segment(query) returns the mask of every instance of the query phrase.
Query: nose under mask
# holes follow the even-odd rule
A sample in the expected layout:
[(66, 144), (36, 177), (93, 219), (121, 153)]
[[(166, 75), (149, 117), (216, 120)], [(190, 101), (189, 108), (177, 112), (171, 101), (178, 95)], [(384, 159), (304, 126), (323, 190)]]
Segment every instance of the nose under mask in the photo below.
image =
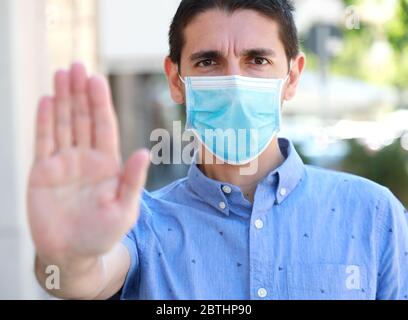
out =
[(186, 130), (191, 130), (208, 151), (221, 161), (233, 165), (244, 165), (252, 161), (261, 155), (281, 129), (282, 90), (289, 77), (290, 71), (285, 79), (254, 78), (241, 76), (187, 77), (183, 80), (179, 75), (181, 81), (185, 84), (187, 117)]

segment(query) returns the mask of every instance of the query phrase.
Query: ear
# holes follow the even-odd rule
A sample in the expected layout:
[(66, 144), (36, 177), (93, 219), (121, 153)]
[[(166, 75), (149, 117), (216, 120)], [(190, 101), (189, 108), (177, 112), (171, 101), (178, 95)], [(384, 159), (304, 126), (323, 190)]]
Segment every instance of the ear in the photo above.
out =
[(283, 99), (286, 101), (290, 100), (295, 96), (300, 78), (305, 66), (306, 60), (305, 54), (302, 51), (296, 58), (293, 63), (289, 78)]
[(174, 102), (178, 104), (184, 104), (185, 101), (184, 86), (182, 82), (179, 77), (179, 74), (178, 65), (171, 60), (170, 57), (166, 57), (164, 64), (164, 67), (165, 71), (168, 81), (171, 96)]

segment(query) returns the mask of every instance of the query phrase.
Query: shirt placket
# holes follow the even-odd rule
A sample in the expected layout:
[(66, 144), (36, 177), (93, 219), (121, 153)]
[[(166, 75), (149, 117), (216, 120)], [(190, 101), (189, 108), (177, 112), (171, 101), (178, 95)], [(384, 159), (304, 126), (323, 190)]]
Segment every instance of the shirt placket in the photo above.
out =
[(251, 299), (257, 300), (272, 299), (277, 299), (276, 287), (274, 283), (275, 274), (272, 266), (273, 264), (272, 258), (274, 249), (271, 245), (273, 237), (271, 233), (272, 213), (275, 197), (270, 185), (263, 183), (258, 186), (255, 196), (250, 223), (249, 248), (250, 270), (250, 292)]

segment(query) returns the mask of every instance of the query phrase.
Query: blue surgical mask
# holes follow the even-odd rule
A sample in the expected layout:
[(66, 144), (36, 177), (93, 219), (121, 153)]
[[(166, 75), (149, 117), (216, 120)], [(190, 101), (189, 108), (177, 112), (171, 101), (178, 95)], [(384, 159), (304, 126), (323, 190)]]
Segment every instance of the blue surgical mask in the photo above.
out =
[(186, 97), (186, 109), (187, 115), (186, 129), (191, 130), (205, 147), (221, 161), (233, 165), (245, 165), (260, 156), (266, 149), (280, 130), (281, 124), (281, 103), (283, 87), (289, 76), (285, 79), (276, 79), (254, 78), (239, 76), (189, 77), (181, 79), (185, 85)]

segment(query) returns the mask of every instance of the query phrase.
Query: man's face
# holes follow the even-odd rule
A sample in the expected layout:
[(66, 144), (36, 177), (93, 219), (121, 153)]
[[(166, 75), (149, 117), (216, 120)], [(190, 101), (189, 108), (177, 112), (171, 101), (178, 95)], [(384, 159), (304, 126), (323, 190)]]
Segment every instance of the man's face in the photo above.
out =
[[(286, 56), (284, 46), (279, 36), (279, 28), (278, 23), (268, 17), (264, 16), (253, 10), (238, 10), (231, 14), (217, 9), (213, 9), (200, 14), (188, 25), (184, 31), (185, 44), (182, 51), (180, 69), (167, 58), (165, 68), (169, 79), (172, 96), (176, 103), (182, 104), (185, 100), (184, 87), (178, 77), (179, 70), (182, 77), (189, 76), (219, 76), (238, 75), (250, 77), (273, 78), (285, 78), (289, 71), (288, 67), (289, 63)], [(304, 63), (304, 58), (301, 54), (294, 62), (293, 73), (289, 82), (285, 87), (283, 99), (289, 100), (295, 93), (296, 84)]]

